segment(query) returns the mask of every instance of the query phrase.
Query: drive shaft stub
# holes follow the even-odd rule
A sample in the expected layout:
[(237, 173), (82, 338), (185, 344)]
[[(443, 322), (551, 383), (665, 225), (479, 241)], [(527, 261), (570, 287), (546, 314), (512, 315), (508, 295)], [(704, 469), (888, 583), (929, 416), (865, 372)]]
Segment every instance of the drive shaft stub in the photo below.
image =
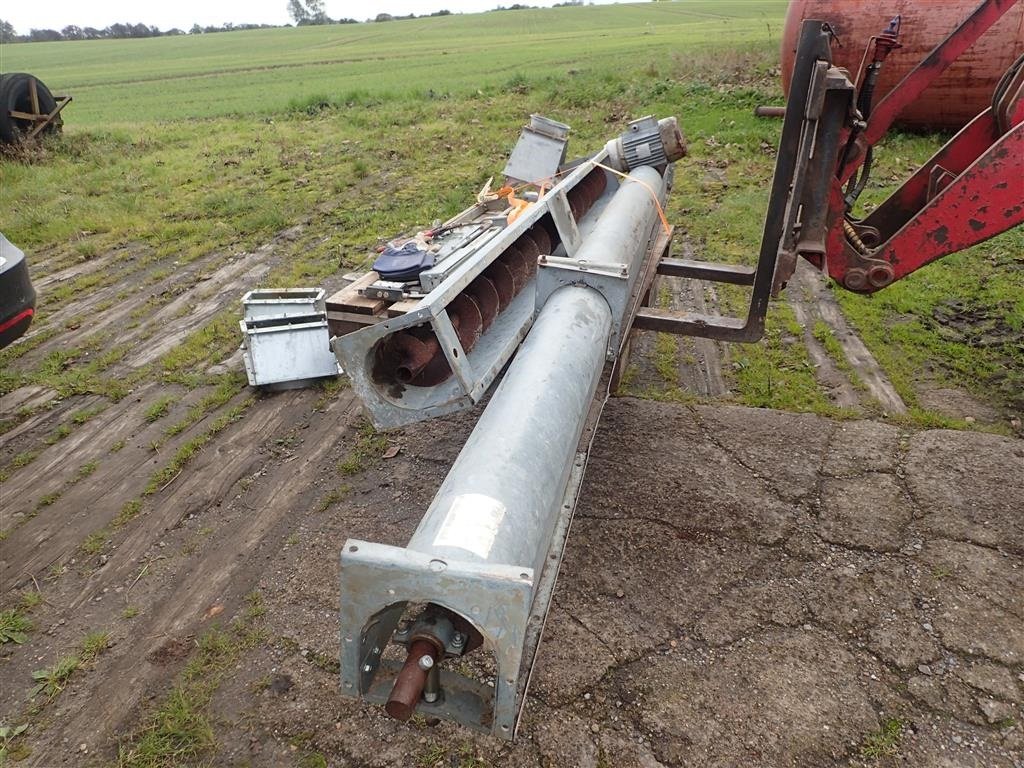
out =
[(434, 643), (424, 639), (417, 639), (410, 644), (407, 659), (397, 677), (390, 696), (384, 707), (388, 715), (402, 721), (407, 721), (413, 714), (420, 700), (430, 674), (437, 674), (437, 664), (439, 649)]

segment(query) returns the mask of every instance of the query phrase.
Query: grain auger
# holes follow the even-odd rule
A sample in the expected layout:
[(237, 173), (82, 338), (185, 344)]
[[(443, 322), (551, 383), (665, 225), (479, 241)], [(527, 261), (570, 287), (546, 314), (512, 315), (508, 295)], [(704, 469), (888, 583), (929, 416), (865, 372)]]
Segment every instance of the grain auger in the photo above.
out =
[[(334, 339), (335, 352), (377, 427), (395, 427), (467, 408), (480, 401), (503, 370), (502, 380), (406, 547), (349, 539), (341, 552), (341, 691), (380, 704), (395, 718), (407, 719), (417, 710), (508, 739), (515, 734), (597, 421), (620, 369), (632, 328), (750, 343), (762, 337), (769, 299), (785, 286), (800, 256), (850, 290), (869, 294), (946, 254), (967, 247), (1024, 222), (1024, 56), (1001, 79), (991, 104), (889, 198), (863, 219), (853, 215), (853, 206), (870, 172), (872, 150), (899, 112), (1013, 5), (1013, 0), (986, 0), (889, 93), (876, 99), (871, 92), (888, 53), (899, 45), (900, 19), (882, 19), (864, 54), (865, 70), (856, 74), (832, 65), (833, 27), (821, 19), (802, 22), (757, 266), (736, 266), (673, 258), (664, 205), (685, 143), (674, 119), (642, 118), (592, 156), (566, 162), (567, 126), (535, 116), (525, 129), (504, 171), (508, 184), (495, 194), (486, 187), (471, 208), (383, 256), (363, 295), (387, 296), (406, 305), (402, 313)], [(745, 317), (699, 315), (648, 306), (656, 274), (748, 286), (750, 299)]]

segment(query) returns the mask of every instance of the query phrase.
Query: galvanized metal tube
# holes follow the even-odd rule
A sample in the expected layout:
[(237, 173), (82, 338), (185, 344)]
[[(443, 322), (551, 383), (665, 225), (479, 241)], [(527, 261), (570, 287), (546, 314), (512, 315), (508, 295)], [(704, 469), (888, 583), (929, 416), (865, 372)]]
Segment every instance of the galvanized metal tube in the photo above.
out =
[(628, 283), (629, 289), (640, 272), (640, 267), (645, 254), (649, 236), (658, 213), (658, 205), (663, 205), (666, 195), (666, 182), (661, 173), (649, 166), (641, 166), (631, 171), (600, 216), (592, 230), (587, 234), (575, 256), (577, 260), (595, 265), (608, 264), (627, 264), (629, 277)]
[(556, 291), (544, 305), (533, 327), (409, 543), (408, 549), (458, 561), (518, 565), (539, 574), (551, 539), (585, 419), (603, 367), (606, 342), (611, 328), (611, 311), (599, 292), (584, 286), (567, 286)]
[[(532, 665), (540, 630), (530, 617), (545, 614), (582, 467), (580, 443), (611, 344), (626, 313), (667, 187), (666, 178), (651, 167), (635, 169), (591, 223), (571, 257), (548, 256), (535, 293), (540, 308), (532, 328), (405, 550), (351, 539), (342, 554), (343, 629), (342, 682), (345, 689), (378, 700), (386, 696), (388, 714), (408, 718), (420, 700), (433, 703), (433, 711), (510, 739), (515, 730), (517, 702)], [(415, 646), (386, 694), (374, 680), (379, 653), (408, 604), (429, 604), (421, 618), (438, 606), (451, 613), (458, 630), (448, 641), (435, 636), (438, 657), (427, 661)], [(496, 672), (492, 689), (462, 675), (448, 673), (442, 692), (435, 665), (446, 655), (460, 655), (482, 644), (494, 654)], [(544, 569), (550, 552), (554, 568)], [(541, 249), (535, 243), (532, 259)]]
[[(582, 429), (603, 367), (612, 321), (611, 308), (602, 293), (584, 285), (569, 285), (554, 291), (545, 303), (525, 341), (409, 543), (407, 548), (445, 559), (524, 566), (539, 575), (550, 544)], [(634, 170), (606, 207), (576, 255), (592, 265), (609, 264), (626, 265), (630, 279), (622, 281), (625, 294), (638, 273), (659, 202), (665, 197), (665, 179), (655, 168), (643, 167)]]

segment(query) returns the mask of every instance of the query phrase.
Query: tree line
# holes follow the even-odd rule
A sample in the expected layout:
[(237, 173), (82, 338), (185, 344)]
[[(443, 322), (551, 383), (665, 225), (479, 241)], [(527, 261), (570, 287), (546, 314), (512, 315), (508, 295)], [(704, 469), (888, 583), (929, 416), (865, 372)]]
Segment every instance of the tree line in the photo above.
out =
[[(271, 24), (238, 24), (228, 23), (218, 26), (203, 26), (196, 24), (187, 32), (178, 28), (166, 30), (140, 23), (116, 23), (102, 29), (69, 25), (61, 29), (30, 29), (27, 34), (19, 34), (7, 20), (0, 19), (0, 43), (39, 42), (74, 40), (121, 39), (204, 34), (279, 27)], [(323, 0), (288, 0), (287, 9), (296, 26), (335, 24), (353, 24), (361, 22), (352, 18), (331, 19), (323, 9)], [(436, 17), (451, 15), (451, 11), (445, 9), (418, 16), (414, 14), (396, 15), (381, 13), (366, 22), (382, 22), (406, 19)], [(509, 6), (497, 6), (494, 11), (521, 10), (535, 7), (524, 4), (516, 3)], [(583, 5), (583, 0), (568, 0), (564, 2), (555, 3), (555, 7)]]
[[(340, 19), (336, 20), (329, 17), (324, 10), (324, 0), (288, 0), (287, 6), (288, 12), (297, 26), (343, 23), (359, 23), (354, 19)], [(445, 9), (422, 15), (418, 17), (411, 13), (405, 16), (380, 13), (375, 18), (365, 20), (369, 22), (382, 22), (405, 19), (437, 17), (451, 15), (451, 11)]]
[(52, 29), (30, 29), (27, 34), (18, 34), (14, 27), (7, 21), (0, 19), (0, 43), (63, 41), (67, 40), (126, 39), (226, 32), (252, 29), (273, 28), (278, 25), (262, 24), (235, 24), (229, 23), (219, 26), (203, 26), (196, 24), (187, 32), (178, 28), (166, 30), (140, 23), (116, 23), (101, 29), (69, 25), (60, 30)]
[[(143, 24), (117, 23), (101, 29), (69, 25), (60, 30), (31, 28), (27, 34), (19, 34), (9, 22), (0, 19), (0, 43), (19, 43), (76, 40), (123, 39), (205, 34), (257, 29), (288, 27), (293, 25), (253, 24), (246, 23), (238, 24), (228, 23), (218, 26), (203, 26), (196, 24), (186, 31), (179, 28), (163, 30), (157, 27)], [(336, 19), (324, 18), (322, 19), (304, 19), (297, 22), (296, 26), (327, 24), (356, 24), (359, 20), (348, 18)], [(387, 14), (380, 14), (377, 18), (366, 21), (385, 21), (416, 17), (414, 15), (404, 16), (391, 16)], [(429, 14), (429, 16), (451, 15), (449, 10)]]

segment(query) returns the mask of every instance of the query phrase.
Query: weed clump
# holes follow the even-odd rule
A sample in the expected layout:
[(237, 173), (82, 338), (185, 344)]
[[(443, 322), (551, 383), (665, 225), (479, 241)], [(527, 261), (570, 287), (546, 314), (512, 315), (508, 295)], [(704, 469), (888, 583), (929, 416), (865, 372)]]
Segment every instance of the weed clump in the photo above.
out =
[(37, 670), (31, 674), (36, 683), (30, 693), (31, 698), (42, 693), (46, 695), (47, 701), (51, 701), (66, 688), (72, 675), (81, 666), (81, 661), (77, 655), (69, 655), (59, 659), (52, 667)]
[(386, 436), (379, 434), (369, 422), (365, 422), (359, 427), (357, 442), (346, 457), (339, 462), (337, 466), (338, 470), (342, 475), (349, 476), (359, 473), (368, 466), (370, 462), (375, 460), (381, 456), (387, 448), (388, 442)]
[(316, 94), (303, 98), (293, 98), (288, 105), (288, 111), (292, 113), (299, 113), (313, 116), (330, 109), (334, 109), (336, 105), (329, 96), (321, 94)]
[(88, 633), (82, 643), (80, 658), (82, 662), (89, 662), (94, 660), (106, 651), (110, 644), (110, 633), (103, 631), (97, 631)]
[(143, 726), (119, 745), (116, 768), (159, 768), (163, 766), (189, 765), (209, 757), (216, 745), (208, 713), (210, 704), (223, 678), (242, 653), (265, 639), (255, 623), (262, 615), (262, 605), (258, 592), (247, 596), (247, 609), (226, 631), (215, 627), (199, 638), (197, 651), (165, 700), (149, 717)]
[(27, 638), (27, 634), (32, 628), (32, 622), (15, 608), (0, 612), (0, 644), (5, 644), (11, 642), (18, 644), (24, 643)]
[(890, 718), (885, 721), (879, 730), (868, 735), (861, 746), (861, 755), (866, 758), (873, 759), (894, 756), (899, 752), (899, 744), (904, 726), (903, 722), (897, 718)]
[(158, 420), (164, 416), (169, 412), (170, 406), (178, 399), (173, 396), (162, 396), (148, 406), (144, 415), (147, 422), (152, 423)]

